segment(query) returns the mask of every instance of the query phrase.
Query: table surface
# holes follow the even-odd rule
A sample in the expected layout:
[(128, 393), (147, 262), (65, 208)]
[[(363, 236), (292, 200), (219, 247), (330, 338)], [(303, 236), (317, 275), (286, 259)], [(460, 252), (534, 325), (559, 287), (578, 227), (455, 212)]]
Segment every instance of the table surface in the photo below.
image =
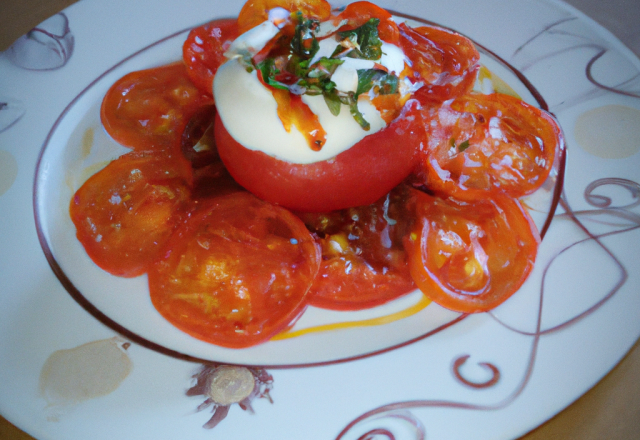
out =
[[(640, 438), (640, 340), (619, 364), (598, 384), (574, 403), (549, 421), (519, 440), (566, 439), (587, 440), (596, 439), (621, 440)], [(636, 0), (565, 0), (587, 14), (614, 33), (617, 37), (640, 57), (640, 1)], [(11, 44), (17, 38), (45, 19), (77, 1), (75, 0), (3, 0), (0, 10), (0, 51), (7, 49)], [(28, 440), (33, 438), (12, 425), (0, 416), (0, 440)]]

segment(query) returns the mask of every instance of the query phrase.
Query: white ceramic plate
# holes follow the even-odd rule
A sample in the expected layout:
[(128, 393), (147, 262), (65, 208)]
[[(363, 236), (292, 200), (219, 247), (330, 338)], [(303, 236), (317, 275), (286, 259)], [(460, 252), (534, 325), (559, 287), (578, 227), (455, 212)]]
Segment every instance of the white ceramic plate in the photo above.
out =
[[(564, 198), (542, 245), (535, 271), (520, 292), (492, 313), (461, 318), (429, 305), (429, 316), (397, 321), (391, 325), (318, 333), (266, 344), (251, 350), (224, 350), (191, 340), (154, 315), (147, 296), (127, 294), (144, 288), (144, 279), (120, 281), (97, 270), (84, 258), (64, 215), (72, 189), (85, 164), (77, 165), (77, 149), (86, 130), (96, 124), (96, 105), (110, 84), (128, 71), (177, 60), (185, 30), (216, 17), (237, 15), (241, 2), (182, 2), (81, 2), (49, 20), (0, 57), (0, 126), (0, 287), (0, 372), (0, 413), (40, 439), (99, 438), (337, 438), (354, 438), (378, 428), (403, 438), (471, 438), (512, 438), (532, 429), (578, 397), (614, 366), (640, 334), (637, 259), (633, 244), (640, 242), (639, 232), (640, 132), (640, 62), (607, 32), (571, 8), (550, 0), (515, 3), (505, 0), (482, 2), (384, 2), (381, 6), (460, 30), (522, 71), (542, 95), (565, 129), (569, 151)], [(202, 428), (211, 413), (192, 414), (205, 397), (184, 395), (203, 360), (270, 367), (251, 370), (258, 379), (257, 392), (269, 389), (274, 400), (253, 399), (254, 416), (232, 403), (229, 415), (212, 432)], [(83, 296), (68, 292), (51, 270), (38, 239), (33, 212), (38, 213), (41, 240)], [(109, 160), (115, 152), (107, 147), (90, 160)], [(111, 325), (106, 327), (87, 310)], [(209, 377), (223, 370), (208, 369)]]

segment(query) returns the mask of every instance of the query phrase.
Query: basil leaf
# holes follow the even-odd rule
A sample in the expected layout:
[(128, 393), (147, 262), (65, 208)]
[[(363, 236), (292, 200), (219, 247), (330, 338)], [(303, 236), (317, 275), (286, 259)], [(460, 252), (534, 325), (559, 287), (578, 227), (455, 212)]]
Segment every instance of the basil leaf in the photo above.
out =
[(375, 78), (378, 73), (375, 69), (357, 69), (358, 79), (358, 83), (356, 93), (357, 96), (363, 93), (366, 93), (373, 87)]
[(335, 116), (337, 116), (340, 114), (342, 103), (334, 88), (333, 90), (323, 93), (323, 96), (326, 104), (331, 113)]
[(347, 54), (348, 57), (365, 59), (370, 60), (379, 60), (382, 54), (382, 42), (379, 38), (378, 33), (378, 27), (380, 20), (376, 18), (372, 18), (363, 25), (355, 29), (338, 33), (339, 39), (349, 39), (358, 45), (360, 49), (355, 49)]
[(375, 92), (380, 95), (393, 94), (398, 92), (398, 78), (393, 74), (374, 69), (357, 69), (358, 77), (358, 84), (356, 92), (356, 96), (362, 93), (366, 93), (370, 90), (375, 87)]
[(275, 75), (281, 72), (275, 67), (275, 63), (273, 58), (267, 58), (261, 62), (257, 64), (256, 68), (260, 71), (264, 82), (270, 86), (275, 88), (288, 90), (289, 88), (285, 85), (275, 80)]
[(317, 20), (305, 19), (300, 12), (296, 13), (297, 22), (295, 29), (294, 34), (290, 43), (290, 47), (292, 52), (302, 58), (307, 59), (312, 58), (319, 49), (319, 44), (315, 36), (314, 31), (317, 27), (319, 23)]

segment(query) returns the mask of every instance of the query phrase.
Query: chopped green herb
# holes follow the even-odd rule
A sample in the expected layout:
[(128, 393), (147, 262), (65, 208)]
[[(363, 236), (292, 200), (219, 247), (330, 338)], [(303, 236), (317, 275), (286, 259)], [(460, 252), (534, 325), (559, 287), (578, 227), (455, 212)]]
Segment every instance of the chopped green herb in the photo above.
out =
[[(318, 20), (306, 19), (299, 12), (293, 15), (296, 24), (294, 34), (289, 42), (281, 40), (275, 49), (276, 57), (268, 57), (256, 64), (252, 59), (243, 57), (248, 71), (255, 67), (260, 73), (265, 84), (278, 89), (285, 89), (296, 94), (305, 94), (313, 96), (322, 95), (332, 115), (339, 116), (342, 105), (346, 105), (354, 118), (363, 129), (367, 130), (371, 127), (357, 107), (358, 96), (373, 89), (376, 94), (392, 94), (398, 92), (398, 78), (394, 75), (378, 69), (358, 69), (358, 83), (356, 92), (339, 92), (331, 78), (338, 66), (344, 63), (344, 56), (377, 61), (382, 55), (382, 43), (378, 35), (379, 19), (372, 19), (358, 28), (348, 31), (338, 33), (338, 38), (343, 41), (349, 40), (348, 44), (339, 45), (330, 57), (322, 57), (311, 64), (313, 58), (319, 50), (319, 42), (314, 36), (319, 24)], [(288, 44), (288, 54), (283, 56), (282, 49), (286, 49)]]
[(356, 95), (367, 92), (376, 86), (375, 92), (382, 95), (397, 93), (398, 89), (398, 78), (394, 75), (380, 70), (372, 69), (358, 69), (358, 85)]
[(455, 138), (452, 137), (450, 140), (450, 145), (452, 149), (456, 149), (459, 151), (457, 152), (462, 152), (469, 148), (470, 144), (469, 140), (466, 140), (456, 146), (456, 143)]
[(362, 128), (366, 131), (370, 130), (370, 125), (368, 121), (366, 121), (364, 117), (357, 107), (357, 99), (352, 99), (349, 104), (350, 113)]
[(319, 44), (314, 34), (314, 31), (317, 27), (319, 23), (317, 20), (305, 19), (299, 11), (295, 15), (297, 22), (294, 33), (290, 45), (292, 53), (304, 59), (311, 59), (319, 49)]
[(370, 60), (376, 60), (380, 58), (382, 54), (382, 42), (379, 38), (378, 33), (378, 27), (380, 20), (376, 18), (372, 18), (366, 23), (358, 28), (351, 30), (337, 33), (341, 40), (349, 39), (358, 46), (347, 54), (348, 57), (365, 59)]
[(323, 96), (326, 104), (330, 111), (334, 116), (339, 116), (342, 104), (342, 103), (335, 89), (331, 90), (324, 93), (323, 92)]
[(275, 76), (280, 73), (280, 70), (276, 68), (274, 58), (266, 58), (265, 60), (259, 63), (256, 67), (260, 72), (265, 83), (275, 88), (288, 90), (287, 86), (275, 80)]

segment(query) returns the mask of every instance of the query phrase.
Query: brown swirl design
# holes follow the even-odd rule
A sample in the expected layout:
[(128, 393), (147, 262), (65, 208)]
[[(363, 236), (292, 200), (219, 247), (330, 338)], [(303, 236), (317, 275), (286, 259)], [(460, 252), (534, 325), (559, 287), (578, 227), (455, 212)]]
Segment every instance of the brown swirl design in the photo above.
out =
[[(338, 440), (355, 430), (363, 423), (396, 411), (432, 407), (472, 410), (496, 410), (508, 407), (526, 388), (532, 374), (541, 337), (564, 329), (596, 312), (620, 290), (628, 278), (627, 269), (615, 254), (602, 240), (607, 237), (632, 231), (640, 227), (640, 215), (630, 210), (640, 205), (640, 184), (631, 180), (612, 177), (595, 180), (585, 188), (584, 199), (593, 208), (574, 211), (564, 193), (560, 197), (559, 204), (565, 212), (555, 216), (554, 220), (566, 219), (584, 232), (586, 237), (567, 246), (555, 255), (544, 268), (539, 293), (536, 325), (534, 331), (527, 331), (508, 325), (490, 312), (488, 314), (506, 329), (532, 338), (528, 362), (520, 382), (510, 394), (496, 403), (480, 405), (471, 403), (442, 400), (419, 400), (390, 403), (371, 410), (361, 415), (348, 424), (337, 436)], [(545, 282), (550, 269), (561, 255), (586, 242), (594, 242), (614, 264), (618, 272), (617, 279), (613, 287), (591, 306), (561, 323), (542, 330), (542, 309), (545, 292)], [(594, 50), (595, 54), (587, 62), (584, 70), (587, 80), (594, 86), (594, 90), (585, 90), (551, 106), (554, 112), (570, 107), (595, 95), (609, 92), (629, 97), (640, 98), (640, 72), (631, 75), (626, 79), (613, 86), (606, 85), (595, 77), (594, 66), (611, 50), (606, 43), (594, 40), (588, 35), (581, 35), (570, 28), (571, 23), (578, 18), (570, 15), (558, 19), (544, 27), (523, 43), (512, 55), (511, 62), (524, 71), (545, 60), (561, 54), (581, 49)], [(490, 369), (493, 375), (489, 382), (475, 383), (464, 378), (459, 370), (470, 356), (462, 355), (454, 360), (451, 373), (462, 384), (479, 390), (493, 386), (499, 381), (500, 371), (495, 365), (488, 363), (478, 363), (482, 367)], [(599, 190), (608, 186), (614, 186), (627, 191), (631, 198), (630, 202), (615, 202), (609, 197), (599, 194)], [(566, 46), (547, 51), (542, 37), (560, 34), (571, 42)], [(585, 225), (585, 220), (596, 223), (600, 226), (610, 228), (607, 232), (595, 233)], [(529, 58), (524, 52), (530, 47), (537, 44), (543, 47), (542, 53)]]
[(385, 422), (395, 427), (393, 428), (389, 427), (381, 428), (374, 428), (368, 429), (364, 427), (364, 431), (356, 440), (395, 440), (401, 438), (406, 438), (407, 435), (416, 440), (426, 440), (426, 431), (423, 425), (413, 414), (408, 411), (402, 410), (393, 410), (372, 418), (374, 420), (380, 422)]
[(455, 378), (463, 384), (476, 389), (487, 388), (496, 385), (500, 378), (500, 371), (495, 365), (485, 362), (478, 363), (478, 365), (490, 371), (492, 375), (490, 379), (484, 382), (474, 382), (465, 378), (461, 373), (460, 369), (466, 362), (471, 355), (463, 355), (453, 361), (452, 369)]
[[(472, 403), (441, 400), (421, 400), (391, 403), (372, 410), (354, 419), (336, 438), (341, 439), (358, 425), (372, 417), (403, 409), (435, 407), (474, 410), (497, 410), (510, 405), (522, 392), (526, 387), (532, 374), (540, 338), (545, 335), (559, 331), (572, 325), (590, 315), (599, 309), (617, 293), (627, 280), (627, 270), (613, 252), (601, 240), (606, 237), (631, 231), (640, 228), (640, 215), (629, 210), (640, 205), (640, 184), (631, 180), (616, 178), (606, 178), (597, 180), (588, 185), (584, 193), (584, 199), (595, 209), (573, 211), (564, 194), (559, 202), (566, 212), (555, 216), (556, 219), (563, 218), (570, 219), (574, 225), (586, 233), (586, 239), (576, 241), (559, 252), (545, 267), (540, 287), (536, 327), (535, 331), (529, 332), (508, 325), (489, 312), (490, 316), (506, 328), (519, 334), (532, 337), (531, 349), (527, 366), (519, 385), (504, 399), (494, 404), (477, 405)], [(561, 323), (546, 329), (541, 329), (542, 315), (542, 308), (545, 292), (545, 282), (546, 276), (553, 264), (560, 256), (574, 247), (587, 241), (594, 241), (605, 254), (612, 259), (619, 271), (619, 277), (613, 288), (592, 306)], [(460, 372), (460, 368), (470, 356), (464, 354), (455, 360), (452, 368), (454, 377), (465, 385), (478, 389), (492, 387), (499, 381), (500, 373), (497, 367), (488, 363), (478, 364), (491, 370), (493, 375), (489, 381), (482, 383), (474, 383), (464, 378)], [(602, 216), (607, 216), (599, 225), (612, 225), (611, 218), (624, 221), (626, 226), (612, 231), (596, 234), (586, 227), (582, 219), (596, 220)], [(616, 203), (610, 198), (596, 193), (600, 188), (611, 185), (617, 186), (628, 191), (632, 199), (631, 203)]]
[[(615, 48), (611, 46), (609, 42), (598, 38), (592, 33), (582, 33), (571, 26), (578, 18), (574, 16), (567, 16), (558, 19), (544, 27), (528, 39), (513, 52), (511, 62), (524, 72), (541, 62), (563, 54), (568, 54), (577, 50), (587, 50), (595, 53), (587, 62), (584, 68), (584, 73), (587, 80), (594, 86), (592, 90), (586, 90), (582, 93), (553, 105), (556, 112), (598, 94), (609, 92), (614, 94), (636, 98), (640, 98), (640, 71), (634, 66), (626, 73), (627, 78), (612, 85), (607, 85), (597, 78), (595, 66), (599, 63), (606, 63), (606, 55), (615, 52)], [(548, 45), (543, 38), (550, 38), (555, 36), (561, 36), (554, 39), (555, 43), (562, 40), (563, 44), (553, 45), (553, 49), (547, 49)], [(535, 55), (527, 56), (528, 49)]]

